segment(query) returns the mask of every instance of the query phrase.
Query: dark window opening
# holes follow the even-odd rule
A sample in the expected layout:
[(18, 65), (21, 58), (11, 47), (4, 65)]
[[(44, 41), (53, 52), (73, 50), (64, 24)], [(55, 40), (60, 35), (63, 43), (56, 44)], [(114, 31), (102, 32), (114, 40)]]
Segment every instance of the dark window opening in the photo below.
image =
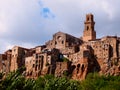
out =
[(62, 41), (62, 44), (64, 44), (64, 41)]
[(75, 47), (75, 52), (79, 52), (80, 50), (80, 48), (79, 47)]
[(33, 69), (35, 66), (35, 64), (33, 64)]
[(56, 40), (55, 42), (55, 46), (57, 44)]
[(38, 60), (36, 60), (36, 64), (38, 64)]
[(37, 64), (35, 67), (35, 71), (37, 71)]
[(89, 21), (89, 17), (87, 17), (87, 21)]
[(89, 30), (89, 26), (87, 26), (87, 30)]
[(78, 64), (77, 67), (77, 75), (79, 72), (80, 64)]
[(38, 69), (40, 69), (40, 63), (38, 66)]
[(82, 71), (84, 71), (84, 63), (81, 68)]
[(120, 66), (119, 65), (118, 70), (120, 70)]
[(36, 54), (36, 58), (38, 58), (38, 54)]
[(69, 43), (69, 46), (71, 46), (71, 43)]

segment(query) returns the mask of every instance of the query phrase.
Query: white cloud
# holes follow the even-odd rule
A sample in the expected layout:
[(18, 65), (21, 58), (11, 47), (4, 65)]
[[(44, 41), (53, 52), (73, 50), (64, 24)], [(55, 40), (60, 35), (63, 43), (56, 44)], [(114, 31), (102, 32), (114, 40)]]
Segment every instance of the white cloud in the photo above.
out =
[(108, 1), (101, 1), (101, 7), (103, 10), (107, 15), (109, 19), (112, 19), (113, 18), (115, 13), (113, 12), (115, 11), (113, 6), (110, 4), (113, 4), (108, 2)]
[(33, 48), (35, 45), (36, 47), (36, 45), (32, 43), (20, 42), (15, 42), (8, 40), (9, 41), (4, 40), (0, 40), (1, 45), (0, 48), (0, 52), (3, 53), (5, 53), (3, 52), (9, 49), (11, 49), (15, 46), (19, 46), (27, 48)]
[(36, 46), (34, 45), (42, 44), (51, 38), (52, 38), (52, 34), (58, 31), (62, 31), (80, 37), (82, 34), (84, 27), (85, 14), (88, 13), (93, 13), (94, 15), (96, 24), (95, 29), (97, 32), (98, 37), (100, 37), (106, 35), (115, 35), (115, 33), (120, 33), (119, 29), (120, 17), (119, 5), (120, 1), (118, 0), (87, 0), (89, 1), (83, 0), (0, 0), (0, 43), (2, 43), (0, 47), (0, 52), (2, 52), (4, 48), (8, 48), (7, 49), (17, 44), (17, 45), (21, 45), (27, 47)]

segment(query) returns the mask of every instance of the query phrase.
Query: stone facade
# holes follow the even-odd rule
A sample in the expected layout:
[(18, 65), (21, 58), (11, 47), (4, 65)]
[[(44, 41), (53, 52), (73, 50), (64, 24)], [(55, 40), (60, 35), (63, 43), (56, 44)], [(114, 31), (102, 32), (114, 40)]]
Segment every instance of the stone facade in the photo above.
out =
[(69, 62), (56, 62), (56, 63), (55, 76), (58, 77), (64, 76), (68, 74), (69, 74), (70, 70), (69, 72), (70, 68), (69, 68), (71, 63)]
[(20, 67), (25, 65), (25, 56), (28, 50), (28, 49), (23, 48), (18, 46), (15, 46), (12, 48), (11, 61), (10, 71), (13, 71), (19, 68)]
[(26, 77), (31, 78), (36, 78), (41, 75), (41, 76), (47, 74), (54, 74), (55, 70), (56, 62), (58, 59), (59, 54), (59, 50), (57, 49), (50, 49), (52, 50), (44, 48), (41, 46), (37, 47), (34, 49), (36, 50), (35, 53), (32, 53), (34, 54), (25, 58), (26, 75)]
[(4, 54), (0, 54), (0, 71), (4, 73), (4, 74), (8, 74), (10, 71), (11, 62), (11, 58), (12, 50), (7, 50)]
[(95, 24), (94, 20), (94, 16), (91, 14), (87, 14), (86, 17), (86, 21), (84, 22), (85, 26), (83, 34), (83, 39), (84, 41), (95, 40), (96, 38), (96, 31), (94, 29), (94, 24)]
[(81, 80), (85, 79), (87, 74), (91, 72), (99, 72), (100, 74), (109, 75), (120, 75), (120, 37), (114, 36), (106, 36), (102, 38), (98, 39), (96, 39), (96, 32), (94, 29), (95, 22), (94, 21), (94, 16), (91, 14), (87, 14), (86, 17), (85, 23), (85, 28), (83, 32), (83, 36), (82, 38), (78, 38), (63, 32), (58, 32), (54, 34), (52, 39), (45, 43), (45, 45), (39, 46), (29, 49), (17, 46), (13, 47), (12, 50), (7, 50), (4, 54), (0, 54), (0, 71), (5, 73), (7, 74), (11, 71), (13, 71), (23, 66), (27, 67), (26, 68), (25, 74), (26, 78), (37, 78), (38, 76), (42, 76), (46, 74), (52, 74), (56, 76), (56, 77), (60, 77), (65, 75), (68, 76), (73, 79), (77, 80)]
[(51, 40), (46, 43), (46, 47), (52, 49), (50, 48), (55, 48), (59, 49), (61, 53), (67, 54), (70, 53), (68, 54), (73, 53), (74, 53), (78, 50), (75, 49), (75, 45), (76, 47), (82, 44), (82, 40), (80, 40), (80, 39), (68, 34), (61, 32), (59, 32), (53, 35), (53, 40)]

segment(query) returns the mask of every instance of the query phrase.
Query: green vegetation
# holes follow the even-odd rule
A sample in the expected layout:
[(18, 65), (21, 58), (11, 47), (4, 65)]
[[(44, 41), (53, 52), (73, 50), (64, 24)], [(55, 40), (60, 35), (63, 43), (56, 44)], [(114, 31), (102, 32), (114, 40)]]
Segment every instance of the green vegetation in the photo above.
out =
[(63, 58), (63, 62), (69, 62), (69, 59), (68, 59), (64, 57)]
[(63, 75), (67, 77), (68, 75), (69, 77), (69, 74), (67, 70), (65, 70), (64, 72), (63, 70)]
[(12, 72), (3, 79), (3, 75), (4, 76), (1, 72), (0, 75), (0, 90), (120, 90), (120, 76), (106, 76), (108, 77), (98, 75), (97, 73), (92, 73), (88, 74), (87, 78), (85, 80), (81, 81), (72, 80), (67, 77), (62, 77), (58, 78), (53, 76), (54, 75), (45, 75), (44, 77), (40, 77), (37, 79), (36, 80), (32, 79), (25, 79), (25, 78), (22, 73), (24, 72), (25, 68), (20, 68), (22, 69), (18, 69), (16, 72)]
[(46, 66), (49, 66), (50, 65), (47, 61), (46, 64)]

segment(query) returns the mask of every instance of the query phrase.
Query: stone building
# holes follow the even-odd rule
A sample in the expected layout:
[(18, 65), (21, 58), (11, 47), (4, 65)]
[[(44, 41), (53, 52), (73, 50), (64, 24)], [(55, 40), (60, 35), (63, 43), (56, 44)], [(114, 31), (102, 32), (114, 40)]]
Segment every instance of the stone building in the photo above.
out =
[(0, 54), (0, 66), (1, 72), (6, 72), (6, 66), (5, 62), (7, 59), (6, 55), (4, 54)]
[(26, 78), (37, 78), (38, 76), (42, 76), (46, 74), (52, 74), (56, 76), (56, 77), (60, 77), (66, 75), (73, 79), (80, 80), (81, 80), (85, 79), (87, 74), (91, 72), (99, 72), (100, 74), (109, 75), (120, 75), (120, 37), (114, 36), (106, 36), (99, 39), (96, 39), (96, 32), (94, 28), (95, 23), (94, 20), (94, 16), (91, 14), (86, 14), (86, 19), (84, 23), (84, 27), (83, 34), (82, 38), (78, 38), (63, 32), (58, 32), (54, 34), (52, 39), (45, 43), (45, 45), (39, 46), (30, 49), (22, 48), (24, 47), (15, 46), (10, 50), (6, 51), (4, 54), (0, 54), (0, 71), (6, 73), (6, 74), (19, 68), (23, 66), (27, 67), (26, 68), (25, 74)]
[(20, 68), (20, 67), (25, 65), (25, 56), (28, 50), (28, 49), (17, 46), (14, 46), (12, 49), (11, 61), (10, 70), (11, 71), (13, 71), (19, 68)]
[(71, 62), (56, 62), (56, 63), (55, 76), (58, 77), (64, 76), (68, 75), (71, 71), (70, 72)]
[(10, 72), (11, 58), (12, 50), (7, 50), (4, 54), (0, 54), (0, 71), (6, 74), (8, 74)]
[(91, 47), (87, 45), (81, 45), (80, 47), (80, 51), (72, 55), (71, 54), (72, 59), (72, 63), (71, 67), (75, 68), (71, 71), (73, 71), (72, 74), (72, 79), (81, 80), (85, 78), (88, 72), (93, 72), (91, 71), (95, 69), (95, 65), (94, 64), (98, 65), (97, 64), (96, 62), (95, 64), (95, 60), (93, 56), (92, 58), (93, 54), (93, 51)]
[(57, 61), (59, 57), (58, 58), (59, 54), (59, 50), (54, 48), (52, 49), (46, 49), (45, 46), (39, 46), (35, 48), (35, 53), (32, 54), (32, 55), (25, 58), (26, 75), (26, 77), (31, 78), (36, 78), (41, 75), (41, 76), (47, 74), (54, 74), (56, 66), (56, 61)]
[(57, 32), (57, 33), (53, 35), (53, 39), (47, 42), (46, 45), (47, 48), (55, 48), (59, 49), (61, 53), (68, 54), (77, 52), (79, 49), (77, 47), (82, 44), (82, 40), (78, 38), (68, 34), (61, 32)]

